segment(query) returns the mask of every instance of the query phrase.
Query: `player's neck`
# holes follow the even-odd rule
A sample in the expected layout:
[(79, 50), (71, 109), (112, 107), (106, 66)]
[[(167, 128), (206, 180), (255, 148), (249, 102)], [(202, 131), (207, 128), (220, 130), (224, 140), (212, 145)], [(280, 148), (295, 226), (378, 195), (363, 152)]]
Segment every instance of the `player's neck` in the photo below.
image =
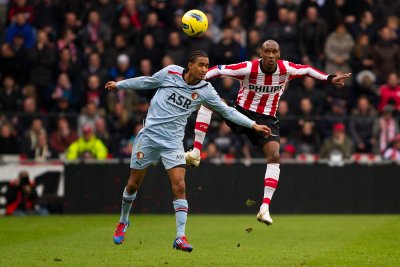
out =
[(266, 65), (264, 61), (265, 60), (261, 60), (261, 62), (260, 66), (262, 71), (267, 74), (274, 73), (276, 71), (277, 67), (277, 63), (276, 63), (273, 65)]
[(194, 85), (200, 82), (200, 80), (196, 78), (188, 72), (186, 72), (183, 76), (184, 81), (189, 85)]

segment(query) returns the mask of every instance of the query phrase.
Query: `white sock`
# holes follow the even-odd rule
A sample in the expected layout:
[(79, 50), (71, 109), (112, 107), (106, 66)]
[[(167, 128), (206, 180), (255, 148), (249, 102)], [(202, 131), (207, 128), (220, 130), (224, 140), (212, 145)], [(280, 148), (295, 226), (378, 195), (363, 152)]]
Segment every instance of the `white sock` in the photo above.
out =
[(187, 219), (188, 207), (188, 203), (186, 199), (176, 199), (173, 203), (174, 208), (175, 212), (176, 220), (177, 238), (179, 238), (183, 236), (185, 236), (185, 227)]
[(131, 195), (127, 193), (126, 188), (127, 187), (125, 187), (122, 198), (122, 204), (121, 213), (120, 222), (125, 223), (125, 224), (129, 222), (129, 215), (132, 205), (133, 200), (136, 198), (137, 192)]
[(276, 164), (272, 163), (274, 164), (267, 164), (267, 167), (264, 182), (264, 195), (261, 207), (260, 209), (264, 210), (268, 210), (274, 191), (276, 190), (279, 178), (280, 170), (279, 168), (280, 164)]
[(212, 111), (207, 108), (203, 106), (201, 106), (198, 112), (196, 120), (195, 129), (195, 133), (194, 148), (193, 150), (200, 155), (206, 134), (211, 120), (212, 112)]

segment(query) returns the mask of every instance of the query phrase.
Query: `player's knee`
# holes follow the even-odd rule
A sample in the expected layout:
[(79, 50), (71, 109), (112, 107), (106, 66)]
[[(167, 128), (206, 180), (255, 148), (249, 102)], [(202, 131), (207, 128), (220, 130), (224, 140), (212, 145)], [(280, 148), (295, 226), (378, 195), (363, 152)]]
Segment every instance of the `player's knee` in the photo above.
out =
[(180, 195), (185, 194), (185, 184), (184, 180), (180, 181), (179, 181), (175, 183), (174, 182), (173, 188), (173, 192), (174, 190), (175, 195)]
[(279, 163), (280, 161), (280, 155), (278, 151), (276, 152), (271, 154), (267, 156), (267, 162), (270, 163)]

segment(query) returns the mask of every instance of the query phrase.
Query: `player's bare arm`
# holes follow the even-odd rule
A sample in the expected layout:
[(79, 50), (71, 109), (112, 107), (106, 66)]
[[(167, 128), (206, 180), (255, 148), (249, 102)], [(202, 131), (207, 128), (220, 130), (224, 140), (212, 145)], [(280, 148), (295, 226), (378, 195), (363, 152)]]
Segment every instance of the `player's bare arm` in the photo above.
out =
[(106, 83), (105, 88), (109, 90), (109, 91), (113, 91), (117, 90), (117, 83), (114, 81), (110, 81)]
[(352, 74), (351, 73), (347, 73), (345, 74), (341, 74), (336, 76), (332, 78), (332, 84), (338, 87), (341, 87), (345, 85), (345, 80), (346, 80), (351, 77)]

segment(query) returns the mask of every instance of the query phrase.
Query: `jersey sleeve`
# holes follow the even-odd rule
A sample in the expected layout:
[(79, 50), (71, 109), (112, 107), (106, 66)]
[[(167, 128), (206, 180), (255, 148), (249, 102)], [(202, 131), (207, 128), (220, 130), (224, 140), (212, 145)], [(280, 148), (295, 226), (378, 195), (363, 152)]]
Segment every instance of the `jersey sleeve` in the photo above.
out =
[(209, 91), (204, 100), (204, 104), (208, 105), (211, 108), (218, 113), (223, 117), (237, 124), (248, 128), (252, 128), (252, 127), (255, 123), (255, 121), (251, 120), (247, 117), (232, 107), (230, 107), (224, 102), (221, 99), (213, 87), (209, 85)]
[(205, 77), (205, 81), (206, 80), (214, 78), (218, 78), (222, 76), (230, 77), (241, 81), (244, 80), (247, 72), (249, 62), (242, 62), (242, 63), (227, 65), (218, 65), (213, 67), (209, 69)]
[(310, 66), (292, 63), (293, 62), (288, 62), (288, 66), (289, 80), (291, 80), (297, 78), (301, 78), (307, 76), (323, 81), (327, 80), (329, 75), (321, 71)]
[(154, 89), (160, 86), (163, 82), (168, 72), (168, 67), (165, 68), (157, 72), (151, 76), (143, 76), (124, 80), (117, 82), (117, 88), (120, 89), (124, 90), (129, 89), (139, 90)]

